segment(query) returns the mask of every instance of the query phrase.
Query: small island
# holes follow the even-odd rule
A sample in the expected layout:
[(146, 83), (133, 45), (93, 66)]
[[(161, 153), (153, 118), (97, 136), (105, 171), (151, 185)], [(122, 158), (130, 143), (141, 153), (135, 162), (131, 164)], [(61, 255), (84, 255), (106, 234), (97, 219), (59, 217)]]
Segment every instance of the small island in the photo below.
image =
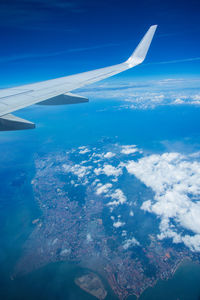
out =
[(88, 274), (83, 275), (75, 279), (75, 283), (82, 289), (87, 292), (99, 299), (105, 299), (107, 295), (107, 292), (104, 287), (102, 282), (98, 276), (96, 274), (92, 273), (88, 273)]

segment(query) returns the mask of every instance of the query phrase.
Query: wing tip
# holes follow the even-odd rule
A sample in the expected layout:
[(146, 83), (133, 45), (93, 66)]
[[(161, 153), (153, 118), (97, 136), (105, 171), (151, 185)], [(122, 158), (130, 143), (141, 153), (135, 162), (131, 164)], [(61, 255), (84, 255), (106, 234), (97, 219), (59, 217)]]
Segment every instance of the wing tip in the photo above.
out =
[(136, 48), (132, 54), (128, 59), (128, 60), (125, 62), (129, 64), (130, 68), (134, 66), (142, 63), (146, 57), (148, 51), (150, 46), (156, 30), (158, 26), (156, 23), (155, 25), (151, 25), (146, 33)]
[(158, 24), (153, 24), (155, 25), (151, 25), (150, 28), (155, 28), (155, 30), (158, 26)]

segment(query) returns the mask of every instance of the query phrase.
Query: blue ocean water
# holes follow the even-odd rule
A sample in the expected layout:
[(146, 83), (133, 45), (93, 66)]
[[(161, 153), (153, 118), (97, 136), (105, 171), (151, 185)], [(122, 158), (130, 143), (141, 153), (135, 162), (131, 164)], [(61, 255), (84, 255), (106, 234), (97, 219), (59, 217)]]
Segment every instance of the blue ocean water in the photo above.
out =
[[(37, 106), (19, 111), (17, 115), (36, 122), (37, 130), (14, 132), (1, 132), (0, 137), (0, 236), (0, 299), (93, 299), (93, 297), (78, 289), (74, 283), (75, 274), (81, 272), (80, 268), (64, 263), (58, 263), (52, 264), (16, 280), (9, 279), (14, 267), (23, 250), (23, 245), (34, 227), (32, 220), (36, 219), (41, 213), (36, 204), (32, 191), (31, 181), (35, 173), (34, 159), (38, 155), (44, 155), (52, 152), (63, 151), (85, 145), (94, 145), (101, 139), (111, 139), (121, 144), (136, 144), (146, 153), (158, 153), (176, 151), (187, 154), (200, 150), (200, 107), (187, 105), (177, 106), (164, 106), (146, 110), (118, 109), (121, 101), (106, 100), (93, 100), (89, 103), (71, 106), (49, 107), (41, 107)], [(198, 299), (200, 295), (199, 285), (200, 281), (200, 267), (191, 263), (186, 263), (178, 270), (173, 278), (166, 282), (160, 282), (152, 289), (147, 289), (140, 299)], [(117, 299), (107, 285), (109, 292), (108, 299)]]

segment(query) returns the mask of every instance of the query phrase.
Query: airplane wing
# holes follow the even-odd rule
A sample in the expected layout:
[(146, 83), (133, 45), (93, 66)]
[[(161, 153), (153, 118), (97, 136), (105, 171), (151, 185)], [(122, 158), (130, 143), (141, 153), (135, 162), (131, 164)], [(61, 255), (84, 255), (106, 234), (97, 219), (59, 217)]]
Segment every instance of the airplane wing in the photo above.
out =
[(17, 117), (11, 113), (15, 111), (34, 104), (49, 105), (72, 104), (77, 103), (88, 102), (87, 98), (71, 93), (71, 91), (81, 87), (104, 79), (112, 76), (129, 69), (143, 62), (145, 58), (157, 27), (157, 25), (153, 25), (149, 29), (135, 50), (129, 58), (129, 59), (122, 63), (115, 65), (95, 70), (73, 75), (51, 80), (26, 85), (7, 89), (0, 90), (0, 131), (11, 130), (28, 129), (35, 128), (35, 124), (29, 121)]

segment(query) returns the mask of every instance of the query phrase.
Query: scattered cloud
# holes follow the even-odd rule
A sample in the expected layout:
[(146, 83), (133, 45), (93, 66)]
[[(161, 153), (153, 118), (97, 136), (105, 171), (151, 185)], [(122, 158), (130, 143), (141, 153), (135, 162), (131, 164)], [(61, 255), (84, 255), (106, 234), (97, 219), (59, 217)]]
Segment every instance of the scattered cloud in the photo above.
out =
[(125, 225), (125, 223), (118, 220), (119, 221), (114, 222), (113, 225), (116, 229), (117, 228), (121, 227)]
[(117, 154), (110, 152), (108, 152), (104, 154), (104, 158), (108, 158), (108, 159), (113, 157)]
[[(130, 161), (126, 167), (129, 173), (134, 175), (154, 191), (155, 195), (154, 199), (148, 200), (142, 204), (141, 209), (150, 213), (153, 213), (160, 218), (160, 234), (157, 236), (161, 239), (166, 238), (172, 238), (174, 243), (182, 242), (192, 250), (200, 251), (200, 200), (200, 162), (189, 159), (185, 156), (178, 153), (165, 153), (161, 155), (152, 155), (142, 158), (137, 161)], [(191, 232), (191, 236), (187, 234), (187, 231)], [(185, 233), (181, 232), (185, 229)]]
[(87, 242), (92, 242), (92, 238), (90, 233), (88, 233), (86, 237)]
[(134, 213), (132, 209), (129, 214), (132, 218), (134, 215)]
[[(176, 152), (168, 152), (161, 154), (154, 154), (140, 157), (134, 156), (130, 159), (129, 154), (133, 154), (137, 151), (142, 153), (136, 145), (122, 145), (114, 144), (112, 147), (112, 152), (101, 149), (84, 146), (72, 150), (71, 155), (77, 161), (84, 159), (79, 163), (74, 164), (70, 161), (61, 165), (65, 173), (76, 175), (76, 177), (69, 177), (69, 182), (75, 187), (81, 185), (88, 187), (98, 196), (103, 197), (105, 207), (108, 207), (112, 214), (111, 218), (116, 229), (122, 227), (126, 224), (121, 219), (122, 212), (121, 205), (127, 205), (129, 217), (138, 218), (134, 214), (133, 208), (131, 203), (125, 194), (123, 186), (119, 186), (118, 177), (127, 174), (133, 175), (153, 191), (154, 196), (150, 193), (149, 199), (145, 198), (136, 209), (140, 209), (145, 212), (156, 216), (159, 221), (159, 232), (156, 237), (161, 240), (168, 238), (174, 243), (183, 243), (193, 251), (200, 251), (200, 159), (199, 151), (186, 155)], [(122, 246), (127, 250), (130, 246), (139, 245), (139, 242), (129, 236)], [(112, 164), (107, 162), (108, 158), (115, 157)], [(118, 211), (118, 217), (114, 214)], [(96, 166), (95, 160), (99, 161)], [(108, 177), (111, 182), (107, 182)], [(68, 151), (67, 158), (70, 154)], [(123, 173), (126, 168), (127, 172)]]
[(145, 83), (140, 81), (135, 82), (127, 79), (126, 82), (122, 80), (116, 83), (118, 84), (108, 83), (103, 84), (99, 83), (90, 87), (85, 88), (80, 90), (82, 94), (90, 98), (100, 98), (113, 99), (119, 102), (114, 106), (112, 106), (112, 109), (120, 110), (129, 109), (152, 109), (158, 106), (173, 105), (193, 105), (200, 106), (200, 95), (199, 91), (200, 79), (198, 78), (189, 79), (181, 78), (166, 78), (161, 80), (146, 80)]
[(63, 249), (62, 251), (61, 249), (60, 255), (63, 256), (69, 256), (67, 255), (71, 254), (71, 249)]
[(108, 193), (108, 191), (112, 188), (112, 184), (109, 183), (102, 185), (100, 182), (97, 186), (96, 194), (99, 195)]
[(141, 244), (133, 237), (130, 239), (128, 239), (124, 242), (123, 247), (126, 251), (129, 247), (135, 246), (139, 246)]
[(122, 170), (121, 167), (115, 167), (111, 165), (107, 164), (103, 164), (105, 165), (101, 168), (95, 168), (94, 171), (96, 175), (105, 174), (107, 176), (113, 176), (117, 177), (121, 175), (122, 174)]
[(122, 146), (122, 148), (121, 153), (129, 155), (127, 154), (133, 154), (137, 152), (138, 152), (138, 147), (137, 149), (136, 145), (126, 145)]
[(122, 235), (123, 237), (127, 236), (127, 231), (126, 230), (122, 230)]
[(63, 168), (66, 173), (69, 173), (70, 172), (77, 176), (79, 180), (80, 180), (85, 184), (87, 184), (88, 180), (87, 179), (87, 175), (91, 172), (89, 171), (93, 168), (90, 166), (83, 166), (79, 164), (72, 165), (70, 164), (63, 164)]
[(117, 206), (123, 204), (127, 201), (127, 199), (122, 190), (120, 189), (116, 189), (111, 195), (110, 193), (110, 197), (114, 200), (106, 204), (109, 206)]
[(86, 148), (82, 149), (79, 151), (79, 154), (85, 154), (89, 152), (90, 152), (90, 150)]

